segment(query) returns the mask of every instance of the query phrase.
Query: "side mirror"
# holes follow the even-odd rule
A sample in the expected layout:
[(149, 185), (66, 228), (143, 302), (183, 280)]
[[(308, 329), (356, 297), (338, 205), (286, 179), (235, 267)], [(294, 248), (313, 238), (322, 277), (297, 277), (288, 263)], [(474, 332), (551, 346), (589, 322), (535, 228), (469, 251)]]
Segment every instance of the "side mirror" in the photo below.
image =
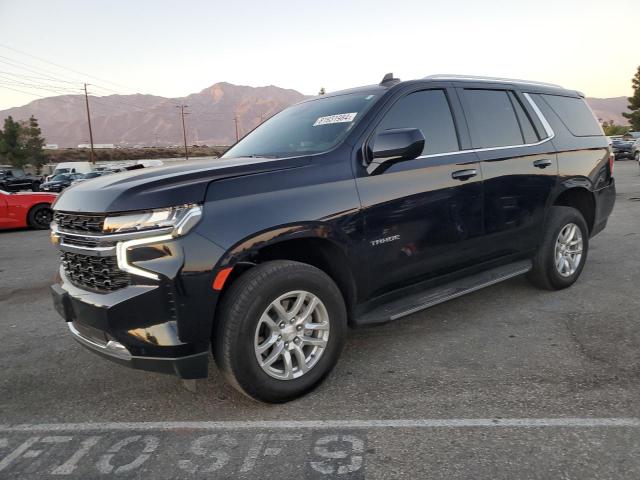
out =
[(425, 138), (420, 129), (416, 128), (401, 128), (388, 130), (380, 133), (375, 137), (372, 148), (369, 149), (369, 157), (371, 160), (367, 166), (367, 172), (371, 175), (382, 173), (392, 165), (402, 161), (414, 159), (421, 155), (425, 144)]

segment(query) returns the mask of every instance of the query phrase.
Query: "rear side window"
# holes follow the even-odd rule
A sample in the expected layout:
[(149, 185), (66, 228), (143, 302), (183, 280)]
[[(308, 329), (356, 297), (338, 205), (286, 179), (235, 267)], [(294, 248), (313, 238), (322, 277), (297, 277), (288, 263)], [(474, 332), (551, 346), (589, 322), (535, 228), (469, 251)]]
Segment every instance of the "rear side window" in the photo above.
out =
[(445, 153), (459, 150), (459, 146), (455, 126), (445, 92), (441, 90), (425, 90), (412, 93), (398, 100), (386, 114), (377, 129), (377, 133), (390, 129), (405, 128), (420, 128), (425, 138), (425, 147), (422, 153), (426, 154)]
[(485, 90), (465, 89), (464, 93), (465, 103), (465, 111), (469, 125), (472, 142), (475, 148), (487, 148), (504, 146), (519, 145), (523, 144), (524, 140), (513, 105), (506, 91), (494, 90)]
[(561, 120), (567, 129), (575, 136), (598, 136), (603, 135), (602, 129), (596, 120), (592, 112), (584, 100), (580, 98), (568, 97), (554, 95), (542, 94), (541, 96)]
[(525, 143), (530, 144), (538, 142), (540, 139), (537, 134), (529, 117), (519, 100), (513, 92), (509, 92), (509, 97), (515, 110), (519, 125), (520, 126)]

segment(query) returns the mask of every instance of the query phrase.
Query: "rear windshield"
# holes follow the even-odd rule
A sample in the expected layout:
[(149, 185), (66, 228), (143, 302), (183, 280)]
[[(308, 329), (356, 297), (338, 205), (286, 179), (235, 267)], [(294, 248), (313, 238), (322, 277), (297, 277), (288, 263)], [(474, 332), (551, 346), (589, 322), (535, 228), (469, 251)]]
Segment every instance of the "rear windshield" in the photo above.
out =
[(579, 98), (543, 94), (541, 96), (558, 116), (569, 131), (575, 136), (599, 136), (603, 135), (602, 129), (591, 110), (583, 99)]
[(320, 153), (335, 147), (346, 135), (374, 102), (377, 95), (357, 93), (321, 98), (295, 105), (286, 109), (265, 122), (244, 138), (226, 153), (223, 158), (241, 157), (245, 156), (280, 157)]

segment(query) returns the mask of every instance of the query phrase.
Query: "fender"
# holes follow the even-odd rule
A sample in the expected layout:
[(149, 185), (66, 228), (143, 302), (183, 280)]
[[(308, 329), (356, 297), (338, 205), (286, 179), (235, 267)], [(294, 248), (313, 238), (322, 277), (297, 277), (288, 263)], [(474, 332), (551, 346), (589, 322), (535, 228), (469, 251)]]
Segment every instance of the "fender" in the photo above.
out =
[(339, 249), (348, 258), (344, 245), (349, 245), (350, 239), (342, 232), (329, 223), (317, 221), (297, 223), (275, 227), (248, 236), (230, 248), (221, 258), (215, 269), (219, 269), (229, 267), (241, 262), (251, 262), (251, 258), (262, 249), (290, 240), (305, 239), (319, 239), (329, 241), (334, 247)]

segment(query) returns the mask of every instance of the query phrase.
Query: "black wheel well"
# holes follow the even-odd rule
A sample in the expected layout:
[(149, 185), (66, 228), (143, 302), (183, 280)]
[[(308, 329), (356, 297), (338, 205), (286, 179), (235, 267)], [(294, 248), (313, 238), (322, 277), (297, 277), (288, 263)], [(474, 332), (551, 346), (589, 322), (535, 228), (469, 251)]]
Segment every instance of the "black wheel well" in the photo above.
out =
[(571, 188), (561, 193), (555, 200), (554, 205), (572, 207), (581, 212), (591, 233), (595, 222), (595, 201), (593, 193), (592, 193), (584, 188), (576, 187), (578, 188)]
[(254, 265), (273, 260), (290, 260), (308, 264), (321, 270), (331, 277), (342, 293), (349, 315), (355, 303), (356, 295), (356, 288), (354, 278), (348, 266), (348, 259), (342, 250), (329, 240), (317, 238), (302, 238), (298, 239), (287, 240), (263, 247), (248, 258), (236, 265), (226, 282), (221, 296), (239, 276)]

